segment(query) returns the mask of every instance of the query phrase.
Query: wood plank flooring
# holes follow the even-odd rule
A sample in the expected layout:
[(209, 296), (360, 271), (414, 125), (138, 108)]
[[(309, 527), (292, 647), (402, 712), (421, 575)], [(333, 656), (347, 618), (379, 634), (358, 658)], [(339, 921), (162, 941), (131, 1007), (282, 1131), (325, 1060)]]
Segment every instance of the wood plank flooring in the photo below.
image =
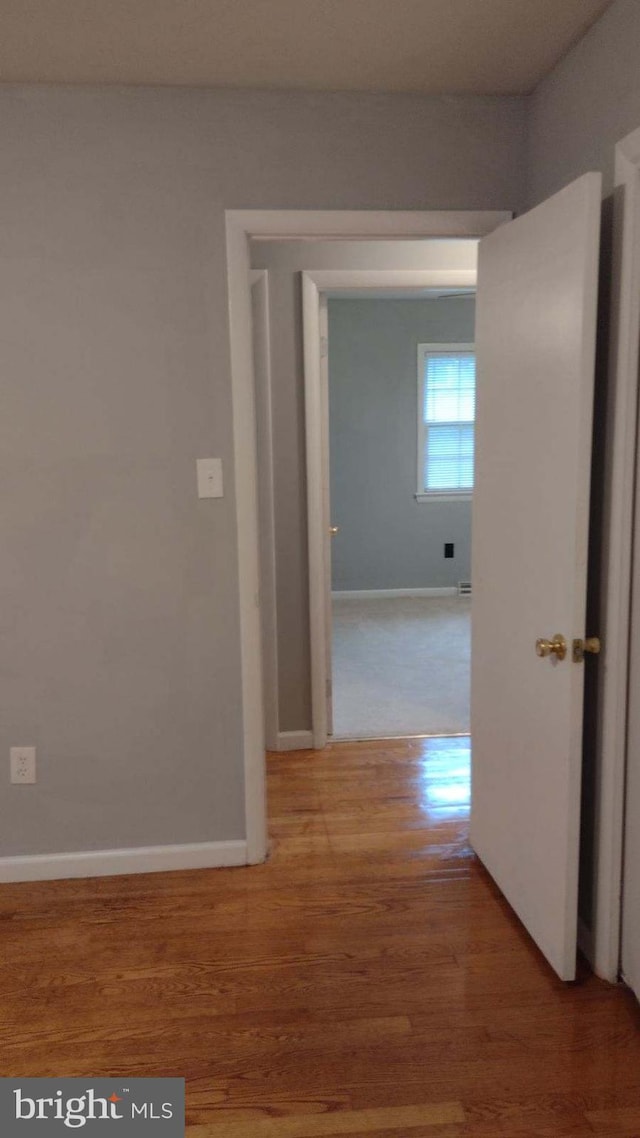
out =
[(7, 1076), (184, 1076), (187, 1081), (188, 1138), (311, 1138), (343, 1135), (382, 1138), (640, 1138), (640, 1009), (629, 992), (600, 983), (583, 968), (576, 984), (566, 986), (555, 978), (467, 846), (468, 740), (453, 738), (336, 745), (323, 752), (272, 756), (268, 762), (272, 851), (268, 863), (260, 867), (0, 886), (1, 1003), (0, 1074)]

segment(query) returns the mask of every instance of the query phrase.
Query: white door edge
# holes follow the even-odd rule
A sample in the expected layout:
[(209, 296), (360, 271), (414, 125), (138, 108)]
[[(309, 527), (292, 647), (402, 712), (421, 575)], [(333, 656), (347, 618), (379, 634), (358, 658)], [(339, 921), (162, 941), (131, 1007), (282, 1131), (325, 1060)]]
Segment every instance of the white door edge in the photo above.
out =
[(326, 746), (328, 733), (327, 710), (327, 681), (331, 665), (326, 624), (326, 577), (325, 573), (326, 541), (323, 498), (324, 472), (327, 468), (323, 431), (320, 341), (320, 293), (311, 273), (302, 272), (306, 460), (309, 578), (309, 614), (311, 661), (311, 699), (313, 747), (318, 750)]
[(609, 392), (607, 453), (612, 457), (608, 476), (606, 510), (608, 518), (609, 557), (605, 582), (603, 619), (606, 635), (601, 693), (602, 712), (596, 826), (598, 836), (591, 963), (598, 976), (614, 983), (619, 976), (625, 773), (627, 754), (627, 687), (629, 672), (634, 495), (637, 442), (637, 420), (640, 319), (640, 128), (622, 139), (615, 148), (615, 180)]
[(267, 851), (266, 779), (261, 642), (259, 531), (257, 483), (256, 414), (251, 335), (251, 299), (249, 239), (364, 238), (417, 239), (427, 237), (481, 237), (512, 217), (510, 211), (365, 211), (233, 210), (225, 211), (234, 456), (235, 502), (238, 565), (243, 757), (245, 789), (245, 822), (248, 863), (264, 861)]
[(334, 733), (333, 717), (333, 612), (331, 600), (332, 570), (332, 526), (330, 484), (330, 425), (329, 402), (329, 348), (328, 297), (326, 292), (321, 292), (319, 299), (320, 365), (320, 412), (322, 420), (322, 515), (325, 523), (324, 554), (324, 573), (325, 577), (324, 606), (327, 667), (325, 690), (326, 718), (327, 737), (332, 737)]

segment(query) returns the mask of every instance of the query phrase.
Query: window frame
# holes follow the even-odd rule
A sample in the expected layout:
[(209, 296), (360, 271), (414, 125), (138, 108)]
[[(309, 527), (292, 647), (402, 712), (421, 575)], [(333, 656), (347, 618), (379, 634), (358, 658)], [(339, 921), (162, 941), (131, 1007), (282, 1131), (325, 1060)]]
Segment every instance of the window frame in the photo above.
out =
[[(475, 343), (464, 342), (454, 343), (432, 343), (418, 343), (417, 348), (417, 468), (416, 482), (417, 490), (414, 496), (417, 502), (422, 503), (438, 501), (470, 501), (473, 496), (473, 489), (427, 490), (422, 486), (426, 445), (427, 426), (424, 421), (424, 404), (426, 375), (425, 360), (429, 355), (444, 354), (472, 353), (475, 358)], [(475, 417), (474, 420), (456, 420), (454, 425), (470, 423), (475, 427)]]

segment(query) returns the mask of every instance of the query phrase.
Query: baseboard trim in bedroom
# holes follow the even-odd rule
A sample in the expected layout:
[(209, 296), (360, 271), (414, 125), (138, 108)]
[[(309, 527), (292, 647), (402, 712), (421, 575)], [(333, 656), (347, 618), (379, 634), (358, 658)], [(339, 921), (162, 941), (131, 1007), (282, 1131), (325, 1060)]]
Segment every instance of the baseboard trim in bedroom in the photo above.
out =
[(313, 748), (313, 733), (309, 730), (280, 732), (279, 731), (277, 739), (277, 752), (283, 752), (311, 749)]
[(245, 840), (222, 841), (133, 848), (93, 850), (59, 854), (11, 856), (0, 858), (0, 879), (1, 883), (136, 874), (188, 869), (233, 867), (247, 864), (247, 845)]
[(400, 597), (450, 597), (459, 595), (456, 585), (449, 587), (439, 587), (395, 589), (347, 590), (332, 591), (332, 599), (380, 599)]
[(356, 735), (350, 736), (338, 735), (329, 737), (329, 743), (346, 743), (369, 742), (367, 743), (428, 739), (442, 739), (465, 738), (470, 737), (470, 731), (457, 732), (413, 733), (407, 734), (397, 733), (390, 735), (378, 735), (372, 736)]

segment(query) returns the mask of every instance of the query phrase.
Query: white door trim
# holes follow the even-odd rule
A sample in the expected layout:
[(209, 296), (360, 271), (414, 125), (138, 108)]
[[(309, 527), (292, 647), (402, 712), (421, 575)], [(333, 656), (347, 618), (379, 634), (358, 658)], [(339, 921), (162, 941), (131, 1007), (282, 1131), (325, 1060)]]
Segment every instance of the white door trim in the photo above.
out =
[(333, 211), (295, 210), (226, 210), (227, 232), (230, 225), (252, 240), (285, 240), (380, 239), (413, 240), (430, 237), (471, 238), (483, 236), (513, 216), (510, 211), (487, 210), (473, 211), (384, 211), (362, 210)]
[(314, 749), (322, 749), (328, 742), (327, 695), (331, 681), (330, 645), (327, 629), (331, 609), (329, 516), (327, 506), (329, 499), (329, 428), (326, 401), (323, 397), (323, 375), (320, 345), (320, 306), (322, 295), (331, 289), (347, 293), (351, 290), (402, 289), (407, 291), (457, 286), (475, 287), (477, 276), (476, 270), (328, 270), (306, 271), (302, 273), (305, 414), (305, 444), (306, 456), (311, 676), (312, 729)]
[(310, 211), (288, 210), (230, 210), (225, 213), (227, 257), (235, 488), (237, 539), (244, 769), (245, 783), (245, 821), (248, 863), (263, 861), (267, 852), (264, 733), (261, 644), (259, 536), (256, 439), (256, 417), (252, 339), (249, 239), (326, 239), (338, 237), (346, 239), (417, 239), (427, 237), (481, 237), (512, 216), (507, 211)]
[(605, 568), (603, 626), (605, 633), (601, 687), (602, 714), (598, 752), (600, 763), (597, 791), (595, 913), (592, 934), (592, 965), (599, 976), (614, 983), (619, 974), (623, 826), (627, 737), (627, 688), (629, 669), (634, 496), (637, 437), (637, 416), (640, 319), (640, 130), (635, 130), (615, 147), (615, 178), (609, 390), (607, 441), (606, 448), (610, 464), (607, 471), (605, 515), (608, 519), (609, 558)]
[(272, 387), (269, 305), (269, 277), (267, 269), (250, 271), (253, 307), (253, 337), (256, 409), (259, 531), (260, 551), (260, 595), (261, 599), (265, 745), (268, 750), (277, 751), (279, 747), (278, 670), (277, 613), (273, 466)]
[(245, 832), (248, 864), (264, 861), (267, 850), (266, 808), (266, 778), (262, 678), (260, 596), (260, 561), (258, 516), (255, 384), (253, 359), (250, 263), (247, 235), (243, 228), (226, 221), (231, 372), (236, 527), (237, 541), (242, 707), (242, 736), (245, 782)]

